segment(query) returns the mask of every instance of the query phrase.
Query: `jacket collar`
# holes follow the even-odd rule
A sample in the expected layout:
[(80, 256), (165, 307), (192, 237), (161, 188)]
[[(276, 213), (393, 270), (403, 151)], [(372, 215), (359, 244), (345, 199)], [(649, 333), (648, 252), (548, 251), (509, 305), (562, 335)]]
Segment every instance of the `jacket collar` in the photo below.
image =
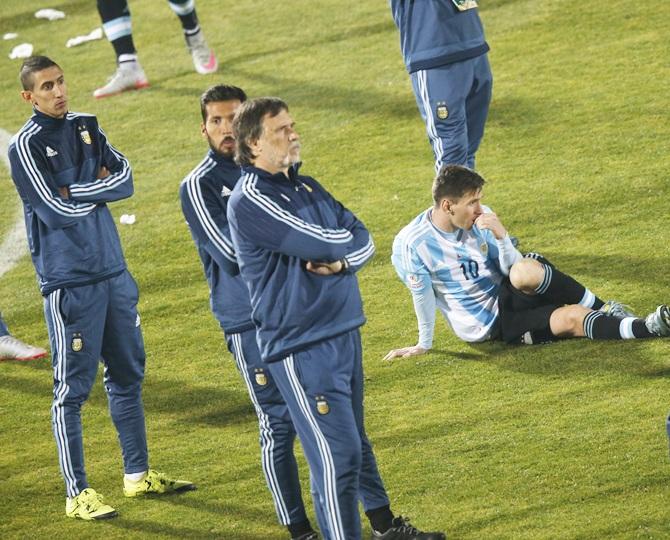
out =
[(243, 167), (244, 171), (256, 174), (260, 177), (275, 182), (298, 182), (298, 172), (303, 162), (299, 162), (289, 167), (288, 176), (281, 172), (279, 173), (273, 174), (265, 170), (252, 165)]
[(68, 112), (61, 118), (55, 118), (45, 114), (33, 107), (33, 115), (31, 118), (34, 122), (41, 126), (45, 127), (60, 128), (65, 124)]

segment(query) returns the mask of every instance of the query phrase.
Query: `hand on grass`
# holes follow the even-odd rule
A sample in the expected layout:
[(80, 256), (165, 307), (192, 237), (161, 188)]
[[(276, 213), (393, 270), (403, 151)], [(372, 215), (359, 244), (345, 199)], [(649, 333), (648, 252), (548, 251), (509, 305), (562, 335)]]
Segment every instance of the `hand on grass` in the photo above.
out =
[(406, 358), (412, 356), (421, 355), (427, 352), (429, 350), (423, 348), (418, 345), (392, 350), (382, 359), (384, 360), (390, 360), (398, 357), (402, 358)]

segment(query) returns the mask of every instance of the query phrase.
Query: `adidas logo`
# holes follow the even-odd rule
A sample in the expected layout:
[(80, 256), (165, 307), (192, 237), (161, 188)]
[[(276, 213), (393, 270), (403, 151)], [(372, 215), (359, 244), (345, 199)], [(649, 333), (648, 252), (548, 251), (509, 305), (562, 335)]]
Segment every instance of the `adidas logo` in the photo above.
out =
[(58, 155), (58, 152), (50, 147), (51, 146), (47, 146), (46, 149), (46, 153), (47, 157), (53, 157)]
[(221, 191), (221, 196), (224, 197), (228, 197), (230, 196), (232, 192), (227, 186), (223, 186), (222, 190)]

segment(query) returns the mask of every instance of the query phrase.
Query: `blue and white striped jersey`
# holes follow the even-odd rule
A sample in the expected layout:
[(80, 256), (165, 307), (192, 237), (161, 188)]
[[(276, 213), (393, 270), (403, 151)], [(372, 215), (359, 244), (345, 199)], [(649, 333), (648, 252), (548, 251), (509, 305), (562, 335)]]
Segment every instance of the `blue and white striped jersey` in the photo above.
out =
[[(431, 349), (435, 318), (435, 307), (439, 308), (456, 335), (465, 341), (472, 342), (483, 341), (491, 337), (498, 315), (498, 290), (503, 277), (507, 275), (512, 264), (523, 257), (512, 245), (508, 235), (504, 240), (497, 240), (491, 231), (473, 226), (471, 230), (460, 229), (451, 234), (437, 228), (431, 221), (432, 207), (419, 215), (398, 233), (393, 243), (392, 262), (400, 278), (411, 291), (419, 324), (419, 346)], [(490, 208), (484, 207), (484, 212), (490, 212)]]
[[(69, 112), (63, 119), (52, 118), (36, 110), (34, 114), (12, 139), (8, 150), (12, 177), (23, 203), (29, 246), (42, 294), (47, 295), (58, 288), (91, 284), (121, 273), (126, 265), (116, 227), (107, 203), (130, 197), (133, 193), (133, 180), (131, 168), (126, 158), (110, 144), (94, 116)], [(103, 165), (111, 174), (99, 180), (98, 173)], [(64, 198), (58, 190), (63, 187), (69, 187), (69, 198)]]

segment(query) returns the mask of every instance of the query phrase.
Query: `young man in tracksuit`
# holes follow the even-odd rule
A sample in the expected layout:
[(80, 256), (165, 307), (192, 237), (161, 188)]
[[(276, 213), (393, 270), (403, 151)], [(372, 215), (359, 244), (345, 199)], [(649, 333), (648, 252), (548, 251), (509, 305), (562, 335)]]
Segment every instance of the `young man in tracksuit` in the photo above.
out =
[(88, 396), (96, 376), (99, 360), (104, 363), (104, 381), (111, 415), (119, 436), (124, 462), (124, 494), (129, 497), (147, 494), (195, 489), (191, 482), (173, 480), (149, 468), (141, 388), (144, 372), (145, 356), (139, 316), (137, 312), (138, 292), (135, 282), (127, 269), (117, 231), (107, 203), (127, 198), (133, 194), (132, 172), (127, 159), (110, 144), (94, 116), (68, 112), (67, 88), (61, 68), (46, 56), (26, 58), (21, 68), (22, 98), (33, 106), (34, 114), (12, 139), (9, 150), (12, 177), (23, 203), (29, 246), (41, 292), (45, 299), (45, 316), (49, 332), (54, 373), (52, 420), (61, 469), (66, 488), (66, 516), (90, 520), (114, 517), (116, 513), (88, 483), (85, 474), (80, 409)]
[(354, 540), (362, 536), (357, 504), (360, 496), (372, 525), (374, 538), (435, 540), (444, 538), (443, 533), (421, 533), (400, 517), (394, 518), (364, 427), (362, 355), (359, 328), (365, 321), (355, 272), (368, 262), (375, 252), (372, 240), (364, 225), (325, 190), (315, 179), (297, 173), (300, 143), (286, 104), (277, 98), (263, 98), (243, 103), (235, 118), (233, 128), (237, 144), (236, 158), (244, 169), (244, 174), (233, 190), (227, 209), (233, 243), (242, 277), (250, 290), (252, 314), (261, 355), (286, 402), (310, 466), (316, 511), (322, 534), (328, 539)]
[(394, 21), (400, 32), (400, 44), (405, 65), (410, 75), (417, 104), (426, 125), (426, 130), (434, 152), (436, 174), (444, 164), (459, 164), (474, 168), (475, 154), (482, 139), (492, 93), (492, 77), (487, 54), (489, 47), (485, 40), (483, 29), (475, 0), (389, 0)]
[(259, 420), (262, 466), (280, 523), (287, 526), (292, 539), (310, 540), (318, 538), (307, 517), (301, 495), (297, 465), (293, 451), (296, 433), (285, 403), (260, 356), (256, 342), (255, 327), (252, 320), (248, 289), (240, 276), (226, 215), (226, 210), (231, 193), (241, 174), (240, 166), (234, 162), (235, 141), (232, 135), (232, 122), (234, 114), (246, 97), (244, 91), (237, 87), (220, 85), (209, 88), (200, 99), (203, 120), (200, 130), (211, 146), (206, 156), (180, 184), (180, 196), (182, 209), (200, 256), (210, 289), (210, 302), (212, 310), (225, 334), (226, 341), (244, 381)]

